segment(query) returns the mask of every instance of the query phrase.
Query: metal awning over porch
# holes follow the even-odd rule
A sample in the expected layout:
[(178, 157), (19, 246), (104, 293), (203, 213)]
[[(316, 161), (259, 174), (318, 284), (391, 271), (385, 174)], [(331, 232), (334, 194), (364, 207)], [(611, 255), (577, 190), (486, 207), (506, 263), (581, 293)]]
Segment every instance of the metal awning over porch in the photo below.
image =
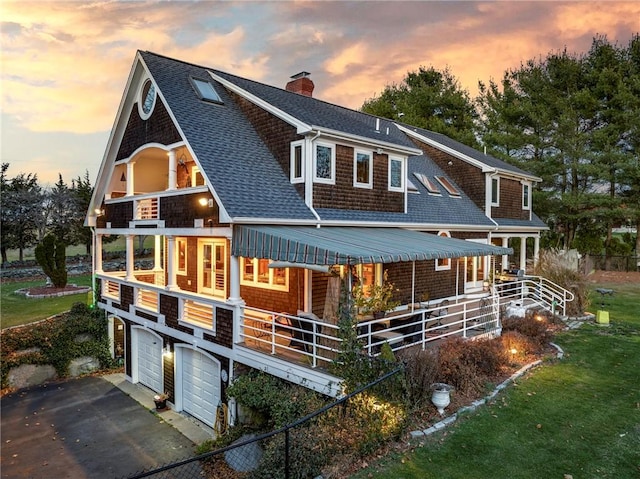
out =
[(432, 234), (398, 228), (331, 227), (246, 225), (235, 225), (232, 244), (232, 255), (238, 256), (264, 258), (295, 263), (329, 265), (402, 262), (449, 258), (511, 254), (513, 249), (440, 236)]

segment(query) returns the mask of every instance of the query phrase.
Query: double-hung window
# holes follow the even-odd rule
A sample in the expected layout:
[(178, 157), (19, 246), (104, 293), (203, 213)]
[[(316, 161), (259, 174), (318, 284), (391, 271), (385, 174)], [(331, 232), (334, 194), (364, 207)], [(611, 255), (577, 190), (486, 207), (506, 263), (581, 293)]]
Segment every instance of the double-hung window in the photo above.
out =
[(531, 189), (529, 184), (525, 183), (523, 183), (522, 188), (522, 206), (523, 210), (528, 210), (530, 209), (531, 199), (530, 197), (531, 193)]
[(405, 176), (404, 169), (404, 161), (400, 158), (389, 157), (388, 166), (388, 187), (389, 191), (404, 192), (404, 180)]
[(334, 144), (324, 143), (316, 143), (314, 150), (314, 181), (320, 183), (335, 184), (335, 167), (336, 157)]
[(304, 182), (305, 165), (304, 164), (304, 141), (300, 140), (291, 143), (290, 158), (290, 179), (291, 183), (299, 183)]
[(494, 206), (499, 206), (499, 196), (500, 184), (499, 177), (492, 177), (491, 180), (491, 205)]
[(373, 155), (371, 151), (369, 151), (354, 149), (354, 186), (361, 188), (373, 188)]

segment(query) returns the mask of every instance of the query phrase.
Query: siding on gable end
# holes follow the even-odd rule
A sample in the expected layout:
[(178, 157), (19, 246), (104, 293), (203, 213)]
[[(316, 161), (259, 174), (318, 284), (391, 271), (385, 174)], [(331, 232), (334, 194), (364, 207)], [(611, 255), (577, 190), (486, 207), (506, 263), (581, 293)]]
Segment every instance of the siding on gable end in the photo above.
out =
[(518, 180), (500, 177), (500, 189), (499, 206), (493, 206), (491, 210), (491, 214), (493, 218), (504, 218), (529, 220), (529, 210), (522, 209), (522, 184)]
[(116, 161), (127, 158), (137, 149), (146, 144), (154, 142), (166, 145), (178, 142), (182, 140), (166, 109), (160, 97), (158, 97), (152, 114), (147, 120), (143, 120), (139, 115), (137, 103), (133, 104), (130, 112), (129, 117), (123, 138), (116, 156)]

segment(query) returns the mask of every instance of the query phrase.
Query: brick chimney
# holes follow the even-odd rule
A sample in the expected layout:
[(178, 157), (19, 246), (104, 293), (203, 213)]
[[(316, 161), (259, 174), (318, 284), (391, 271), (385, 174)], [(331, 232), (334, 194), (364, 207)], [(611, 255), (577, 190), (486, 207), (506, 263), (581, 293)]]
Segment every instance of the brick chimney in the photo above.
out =
[(313, 82), (309, 77), (310, 73), (304, 71), (290, 77), (293, 79), (286, 84), (286, 90), (292, 92), (311, 97), (313, 92), (314, 86)]

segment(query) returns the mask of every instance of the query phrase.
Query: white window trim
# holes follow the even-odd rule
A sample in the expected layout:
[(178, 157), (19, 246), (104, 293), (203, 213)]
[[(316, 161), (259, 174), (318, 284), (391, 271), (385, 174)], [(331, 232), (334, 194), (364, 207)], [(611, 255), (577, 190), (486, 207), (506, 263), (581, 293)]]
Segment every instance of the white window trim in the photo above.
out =
[[(443, 271), (451, 269), (451, 258), (447, 258), (443, 259), (435, 259), (435, 271)], [(451, 238), (450, 231), (442, 230), (437, 233), (437, 236), (442, 237), (446, 237)]]
[[(137, 96), (138, 98), (137, 107), (138, 105), (138, 112), (142, 120), (146, 120), (151, 117), (154, 111), (157, 101), (158, 96), (158, 92), (157, 88), (151, 78), (147, 77), (141, 82)], [(148, 81), (154, 89), (154, 97), (153, 102), (150, 109), (148, 113), (145, 113), (143, 109), (144, 100), (143, 96), (144, 88)]]
[[(405, 175), (406, 177), (405, 168), (406, 163), (404, 158), (396, 157), (389, 156), (388, 161), (388, 190), (396, 192), (404, 192), (405, 188)], [(394, 161), (399, 161), (401, 164), (400, 187), (392, 186), (391, 181), (391, 173), (392, 169), (391, 166)]]
[[(530, 183), (522, 183), (522, 209), (525, 210), (530, 210), (531, 208), (531, 192), (532, 188)], [(525, 198), (526, 200), (526, 205), (525, 202)]]
[[(331, 185), (335, 184), (336, 155), (336, 145), (332, 143), (320, 142), (315, 142), (313, 149), (313, 174), (314, 182), (318, 183), (331, 184)], [(319, 178), (317, 175), (317, 146), (327, 147), (331, 149), (331, 174), (330, 178)]]
[[(269, 267), (269, 282), (267, 283), (259, 282), (257, 278), (258, 272), (258, 258), (250, 258), (240, 257), (240, 283), (241, 285), (254, 287), (278, 291), (289, 291), (289, 268), (285, 268), (285, 284), (283, 285), (274, 284), (273, 279), (274, 269)], [(253, 261), (253, 280), (246, 280), (244, 274), (246, 261)]]
[[(373, 152), (369, 150), (358, 149), (354, 149), (353, 164), (353, 186), (359, 188), (373, 189)], [(367, 155), (369, 159), (369, 177), (367, 183), (358, 182), (357, 178), (358, 154)]]
[[(175, 248), (175, 270), (177, 275), (186, 276), (188, 269), (188, 243), (186, 237), (176, 237)], [(185, 253), (185, 265), (183, 270), (179, 268), (179, 257), (180, 249), (179, 244), (183, 241), (185, 245), (184, 249)]]
[[(305, 163), (305, 140), (299, 140), (291, 143), (290, 150), (290, 181), (292, 184), (299, 183), (303, 183), (305, 180), (305, 172), (306, 168)], [(296, 147), (300, 147), (301, 153), (301, 177), (294, 177), (295, 167), (295, 153)]]
[[(499, 206), (500, 204), (500, 177), (492, 177), (491, 180), (491, 189), (489, 192), (491, 204), (491, 206)], [(495, 201), (494, 202), (493, 193), (493, 182), (495, 179), (497, 183), (497, 187), (496, 192), (497, 193)]]

